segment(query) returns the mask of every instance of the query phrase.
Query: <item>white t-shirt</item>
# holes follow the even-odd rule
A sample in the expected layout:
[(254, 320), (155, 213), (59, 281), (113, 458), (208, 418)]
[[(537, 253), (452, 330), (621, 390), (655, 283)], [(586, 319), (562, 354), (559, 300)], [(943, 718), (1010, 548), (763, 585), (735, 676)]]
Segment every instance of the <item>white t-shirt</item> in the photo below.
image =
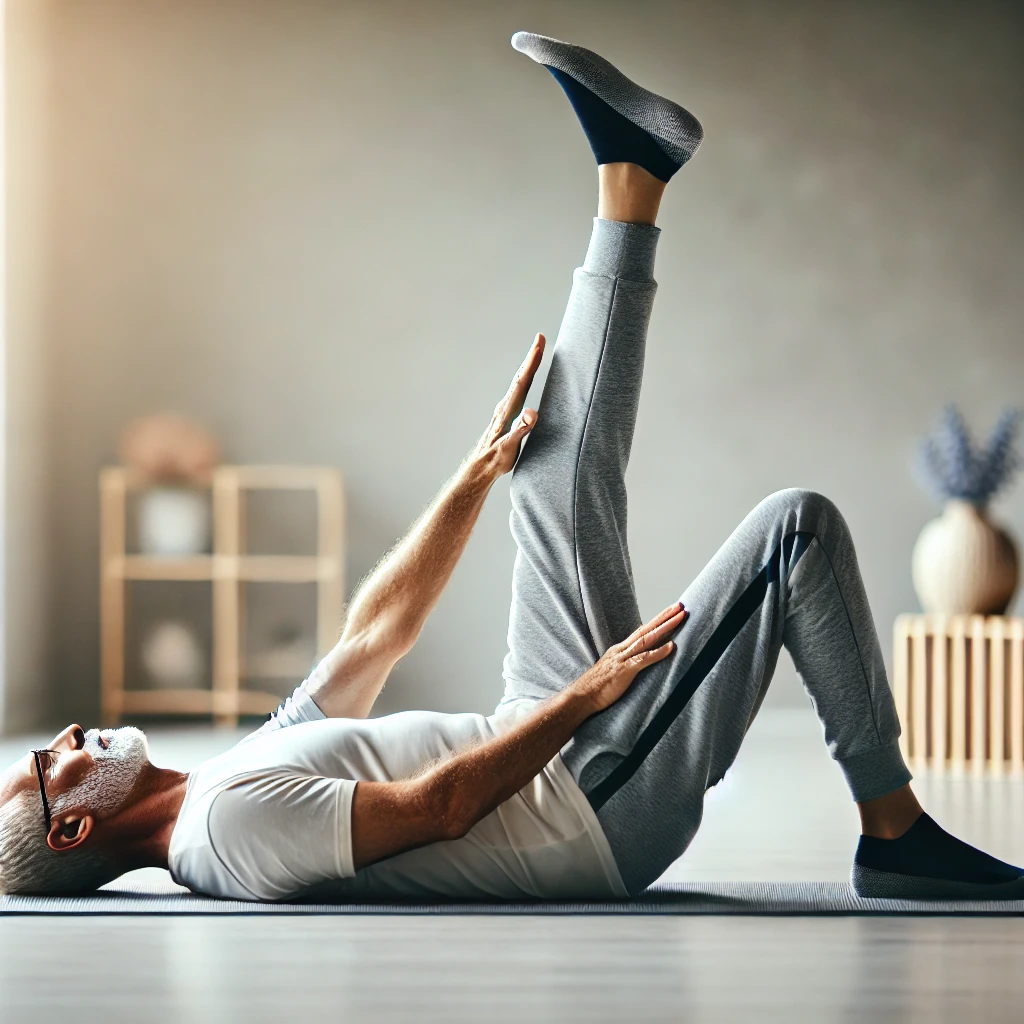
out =
[(465, 837), (405, 852), (355, 872), (350, 827), (353, 794), (359, 780), (386, 782), (410, 777), (427, 764), (498, 735), (531, 705), (511, 706), (494, 716), (406, 712), (375, 719), (326, 719), (301, 687), (270, 722), (227, 752), (203, 764), (189, 776), (186, 795), (170, 841), (168, 864), (174, 880), (199, 893), (244, 900), (279, 900), (303, 896), (354, 898), (377, 896), (528, 899), (535, 898), (603, 898), (627, 896), (606, 838), (592, 809), (558, 755), (523, 790), (482, 819)]

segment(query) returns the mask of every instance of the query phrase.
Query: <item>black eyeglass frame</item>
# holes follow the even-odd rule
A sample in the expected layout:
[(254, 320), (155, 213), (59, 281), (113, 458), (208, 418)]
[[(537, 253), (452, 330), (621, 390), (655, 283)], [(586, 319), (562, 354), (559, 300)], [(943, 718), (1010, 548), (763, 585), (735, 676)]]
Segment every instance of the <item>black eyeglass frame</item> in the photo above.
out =
[(45, 748), (31, 751), (34, 757), (39, 783), (40, 794), (44, 815), (46, 832), (48, 836), (52, 826), (52, 818), (45, 787), (44, 772), (42, 765), (41, 755), (47, 755), (48, 761), (48, 767), (52, 765), (51, 755), (60, 756), (60, 751)]

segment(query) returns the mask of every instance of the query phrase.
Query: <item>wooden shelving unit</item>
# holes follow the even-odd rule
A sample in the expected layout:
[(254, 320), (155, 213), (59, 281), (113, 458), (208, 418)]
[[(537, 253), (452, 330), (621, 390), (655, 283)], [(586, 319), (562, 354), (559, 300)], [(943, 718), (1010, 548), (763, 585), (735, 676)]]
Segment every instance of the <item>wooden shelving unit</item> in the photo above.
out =
[[(309, 667), (278, 656), (264, 657), (255, 665), (243, 666), (246, 582), (315, 583), (317, 590), (317, 651), (320, 658), (332, 648), (340, 623), (343, 592), (344, 501), (341, 474), (333, 468), (282, 466), (221, 466), (215, 471), (212, 483), (213, 554), (173, 558), (131, 554), (127, 551), (129, 494), (152, 483), (126, 467), (106, 467), (100, 474), (101, 522), (100, 558), (101, 592), (101, 694), (104, 725), (116, 723), (126, 714), (210, 714), (218, 725), (235, 725), (240, 715), (261, 715), (273, 711), (281, 697), (240, 687), (245, 675), (297, 676)], [(127, 581), (209, 581), (213, 592), (212, 689), (126, 689), (125, 668), (126, 585)], [(257, 555), (246, 554), (245, 492), (258, 490), (314, 491), (317, 501), (317, 549), (313, 556)]]

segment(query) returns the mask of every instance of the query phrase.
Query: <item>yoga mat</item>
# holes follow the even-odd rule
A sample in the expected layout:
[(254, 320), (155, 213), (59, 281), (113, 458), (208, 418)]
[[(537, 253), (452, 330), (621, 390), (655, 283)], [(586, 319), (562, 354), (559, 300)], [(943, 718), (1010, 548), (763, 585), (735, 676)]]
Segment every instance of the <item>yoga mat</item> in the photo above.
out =
[(463, 902), (344, 902), (254, 903), (197, 896), (175, 885), (167, 876), (166, 882), (148, 879), (140, 884), (119, 880), (90, 895), (67, 897), (0, 896), (0, 915), (59, 915), (82, 914), (105, 915), (192, 915), (246, 914), (327, 915), (835, 915), (843, 916), (903, 914), (937, 916), (987, 915), (1024, 916), (1024, 901), (927, 901), (858, 899), (846, 883), (828, 882), (771, 883), (759, 882), (676, 883), (654, 886), (635, 899), (610, 902), (531, 902), (497, 903)]

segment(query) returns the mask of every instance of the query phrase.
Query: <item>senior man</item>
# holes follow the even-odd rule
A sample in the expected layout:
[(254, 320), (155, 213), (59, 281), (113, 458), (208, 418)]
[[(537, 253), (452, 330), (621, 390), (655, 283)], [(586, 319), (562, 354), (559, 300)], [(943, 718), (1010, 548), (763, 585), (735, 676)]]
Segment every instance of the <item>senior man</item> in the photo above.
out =
[[(145, 736), (134, 728), (87, 732), (72, 724), (44, 750), (28, 752), (0, 778), (0, 890), (52, 893), (92, 889), (135, 867), (162, 865), (193, 891), (249, 901), (302, 897), (609, 898), (639, 893), (683, 852), (699, 827), (705, 791), (723, 777), (760, 705), (783, 644), (792, 653), (864, 825), (851, 875), (862, 896), (1024, 897), (1022, 872), (952, 838), (920, 809), (897, 745), (899, 727), (850, 534), (836, 506), (814, 492), (787, 489), (767, 498), (744, 520), (679, 601), (641, 625), (626, 542), (625, 474), (639, 399), (647, 327), (654, 297), (655, 220), (666, 184), (696, 151), (704, 133), (688, 111), (641, 88), (587, 49), (520, 32), (512, 45), (549, 69), (572, 103), (599, 165), (598, 213), (586, 259), (576, 274), (539, 410), (522, 409), (545, 347), (539, 334), (480, 441), (423, 516), (358, 590), (338, 645), (260, 730), (188, 775), (150, 764)], [(366, 718), (395, 663), (411, 649), (460, 557), (492, 484), (513, 467), (511, 528), (517, 544), (503, 698), (493, 716), (415, 712)], [(680, 437), (665, 437), (664, 473), (687, 472)], [(681, 543), (674, 517), (666, 516), (663, 543)]]

